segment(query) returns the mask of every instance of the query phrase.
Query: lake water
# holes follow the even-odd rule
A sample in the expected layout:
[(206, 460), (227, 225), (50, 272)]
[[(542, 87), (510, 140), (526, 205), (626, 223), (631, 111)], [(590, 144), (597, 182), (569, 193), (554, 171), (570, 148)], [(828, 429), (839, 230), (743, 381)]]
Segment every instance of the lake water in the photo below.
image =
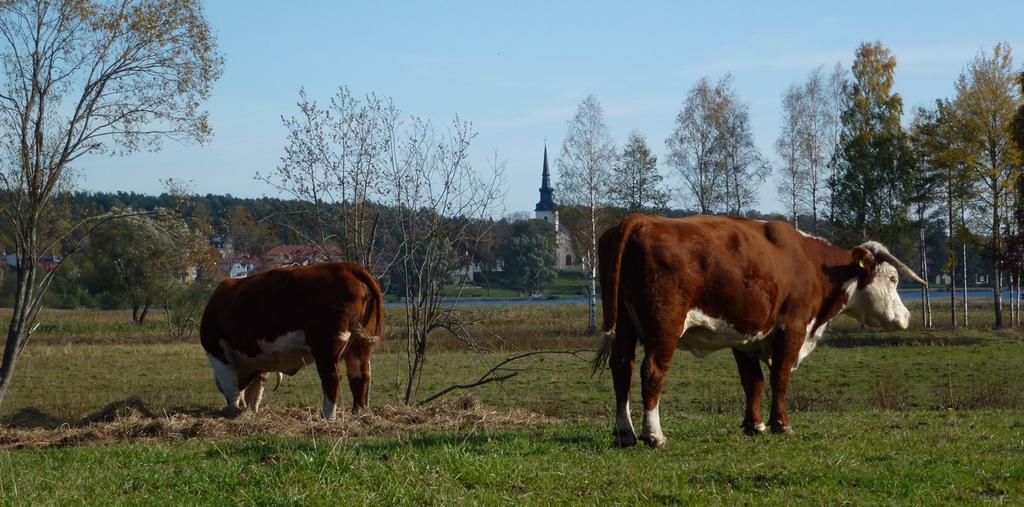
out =
[[(552, 299), (507, 298), (465, 298), (457, 302), (456, 306), (463, 307), (492, 306), (546, 305), (559, 304), (586, 304), (588, 298), (581, 296)], [(404, 307), (404, 303), (397, 301), (385, 303), (385, 307), (396, 308)], [(600, 298), (598, 298), (598, 304), (600, 304)]]
[[(922, 295), (920, 289), (908, 289), (899, 291), (901, 298), (905, 301), (918, 301), (922, 300)], [(975, 298), (992, 298), (992, 288), (967, 289), (967, 297), (972, 299)], [(939, 299), (948, 301), (950, 297), (949, 290), (931, 290), (929, 296), (931, 300)], [(1008, 301), (1012, 296), (1010, 291), (1006, 289), (1003, 293), (1004, 301)], [(956, 295), (958, 299), (962, 297), (962, 291), (958, 288)]]
[[(571, 304), (585, 305), (587, 301), (585, 296), (570, 297), (553, 299), (505, 298), (465, 298), (457, 302), (455, 306), (464, 307), (507, 306), (534, 305)], [(905, 301), (919, 301), (923, 299), (919, 289), (904, 289), (899, 291), (901, 298)], [(976, 288), (967, 290), (968, 298), (991, 298), (992, 290), (984, 288)], [(929, 297), (933, 300), (949, 301), (949, 290), (932, 290)], [(384, 307), (399, 308), (405, 306), (401, 301), (386, 302)], [(1012, 294), (1008, 290), (1003, 293), (1004, 301), (1008, 302)], [(957, 298), (961, 298), (961, 291), (957, 290)], [(598, 298), (597, 304), (600, 305), (600, 298)]]

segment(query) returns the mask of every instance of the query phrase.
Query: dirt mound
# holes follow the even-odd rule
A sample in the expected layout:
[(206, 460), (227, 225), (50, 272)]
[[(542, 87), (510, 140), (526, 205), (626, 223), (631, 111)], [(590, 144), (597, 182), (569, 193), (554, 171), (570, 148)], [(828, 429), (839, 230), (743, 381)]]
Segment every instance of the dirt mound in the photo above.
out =
[(527, 426), (551, 422), (555, 419), (521, 409), (503, 411), (488, 409), (471, 395), (443, 399), (424, 407), (403, 407), (386, 405), (372, 408), (370, 413), (356, 416), (346, 413), (331, 421), (323, 421), (316, 410), (295, 408), (272, 408), (257, 415), (246, 412), (236, 417), (227, 417), (217, 411), (193, 407), (178, 408), (154, 415), (138, 397), (112, 403), (77, 422), (63, 421), (33, 409), (27, 409), (5, 419), (0, 426), (0, 449), (63, 447), (77, 445), (140, 442), (175, 442), (195, 438), (223, 439), (260, 434), (300, 437), (385, 437), (430, 431), (449, 431), (473, 429), (496, 429)]

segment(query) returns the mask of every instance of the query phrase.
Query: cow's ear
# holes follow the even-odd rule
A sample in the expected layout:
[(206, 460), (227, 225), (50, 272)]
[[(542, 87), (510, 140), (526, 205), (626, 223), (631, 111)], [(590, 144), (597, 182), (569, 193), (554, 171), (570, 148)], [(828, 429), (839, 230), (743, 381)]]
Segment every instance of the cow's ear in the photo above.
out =
[(868, 272), (873, 272), (876, 262), (874, 255), (868, 250), (862, 246), (858, 246), (852, 250), (854, 262), (861, 270)]

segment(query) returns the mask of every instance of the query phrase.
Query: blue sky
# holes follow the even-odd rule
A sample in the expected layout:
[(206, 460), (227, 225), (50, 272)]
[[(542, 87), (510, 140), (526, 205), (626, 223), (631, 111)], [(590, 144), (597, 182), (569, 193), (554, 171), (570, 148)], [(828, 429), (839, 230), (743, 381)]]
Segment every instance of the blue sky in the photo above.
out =
[[(473, 145), (473, 164), (483, 169), (495, 153), (507, 162), (507, 212), (532, 210), (537, 199), (544, 139), (556, 158), (569, 120), (581, 98), (592, 92), (601, 102), (612, 134), (620, 145), (634, 128), (645, 134), (661, 160), (678, 110), (689, 88), (701, 75), (716, 78), (731, 71), (738, 95), (749, 104), (756, 143), (773, 161), (781, 95), (788, 83), (801, 80), (817, 65), (849, 64), (859, 42), (879, 39), (892, 49), (897, 59), (896, 88), (904, 97), (905, 113), (953, 93), (954, 79), (977, 52), (1004, 40), (1017, 50), (1016, 67), (1024, 61), (1024, 2), (868, 2), (787, 2), (783, 8), (766, 4), (783, 2), (342, 2), (209, 0), (206, 9), (227, 63), (207, 105), (215, 133), (212, 143), (202, 146), (165, 143), (163, 151), (118, 158), (95, 156), (79, 161), (81, 189), (161, 192), (160, 180), (169, 177), (190, 181), (196, 191), (252, 197), (275, 194), (267, 185), (253, 180), (254, 173), (274, 168), (283, 152), (284, 134), (279, 117), (293, 114), (300, 86), (313, 98), (326, 99), (342, 84), (359, 95), (371, 92), (392, 97), (401, 111), (445, 123), (457, 115), (472, 122), (478, 133)], [(768, 180), (761, 192), (761, 210), (779, 210), (775, 180)]]

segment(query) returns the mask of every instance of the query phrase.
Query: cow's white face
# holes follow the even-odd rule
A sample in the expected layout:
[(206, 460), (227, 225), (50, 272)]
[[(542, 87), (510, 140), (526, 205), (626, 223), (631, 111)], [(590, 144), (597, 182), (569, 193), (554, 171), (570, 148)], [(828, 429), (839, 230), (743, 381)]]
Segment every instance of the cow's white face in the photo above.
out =
[(240, 400), (240, 390), (238, 384), (238, 374), (233, 366), (222, 362), (211, 354), (206, 354), (214, 372), (214, 379), (218, 389), (224, 396), (229, 407), (238, 409)]
[(899, 279), (897, 269), (889, 263), (882, 262), (874, 266), (874, 275), (870, 282), (860, 288), (856, 280), (852, 281), (852, 292), (848, 301), (847, 311), (865, 325), (873, 327), (879, 327), (887, 330), (908, 329), (911, 314), (900, 299), (897, 289)]

